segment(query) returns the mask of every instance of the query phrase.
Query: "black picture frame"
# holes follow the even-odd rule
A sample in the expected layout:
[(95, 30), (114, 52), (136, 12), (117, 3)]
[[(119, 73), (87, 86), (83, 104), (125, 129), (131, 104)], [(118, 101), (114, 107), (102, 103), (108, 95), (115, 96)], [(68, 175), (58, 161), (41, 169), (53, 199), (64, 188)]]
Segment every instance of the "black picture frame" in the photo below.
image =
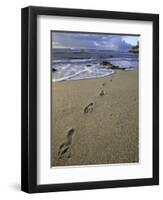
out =
[[(22, 8), (21, 15), (21, 78), (22, 76), (21, 85), (21, 155), (21, 190), (30, 193), (44, 192), (65, 191), (72, 190), (95, 189), (106, 188), (125, 187), (136, 186), (159, 185), (159, 14), (132, 13), (94, 10), (71, 9), (59, 8), (41, 7), (29, 6), (31, 7)], [(107, 181), (86, 182), (76, 183), (53, 184), (43, 185), (37, 185), (37, 17), (38, 15), (82, 17), (92, 18), (115, 19), (131, 20), (150, 21), (153, 23), (153, 177), (151, 178), (132, 179)]]

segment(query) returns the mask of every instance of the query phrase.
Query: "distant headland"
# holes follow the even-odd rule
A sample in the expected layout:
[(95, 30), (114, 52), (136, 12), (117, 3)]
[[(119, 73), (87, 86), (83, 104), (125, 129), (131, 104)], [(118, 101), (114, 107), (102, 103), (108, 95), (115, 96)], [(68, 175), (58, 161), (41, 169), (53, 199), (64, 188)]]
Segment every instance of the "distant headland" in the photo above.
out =
[(132, 49), (128, 51), (130, 52), (138, 54), (139, 52), (139, 43), (136, 44), (138, 45), (132, 46)]

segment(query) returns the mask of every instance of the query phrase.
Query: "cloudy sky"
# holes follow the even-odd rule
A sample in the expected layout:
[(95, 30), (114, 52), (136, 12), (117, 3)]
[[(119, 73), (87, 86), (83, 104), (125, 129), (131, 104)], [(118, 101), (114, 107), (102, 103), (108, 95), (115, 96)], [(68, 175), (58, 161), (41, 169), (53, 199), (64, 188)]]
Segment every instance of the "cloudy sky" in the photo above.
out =
[(106, 34), (96, 34), (80, 33), (60, 32), (52, 32), (52, 48), (65, 48), (90, 49), (96, 49), (115, 50), (127, 50), (131, 48), (131, 46), (136, 45), (138, 41), (139, 37), (139, 36), (116, 35)]

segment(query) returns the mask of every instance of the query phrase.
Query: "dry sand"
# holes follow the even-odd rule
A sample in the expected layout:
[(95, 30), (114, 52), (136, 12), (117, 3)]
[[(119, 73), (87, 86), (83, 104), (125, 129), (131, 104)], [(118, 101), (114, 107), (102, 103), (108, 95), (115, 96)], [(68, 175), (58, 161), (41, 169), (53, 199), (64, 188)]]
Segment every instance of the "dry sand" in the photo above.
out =
[(138, 142), (138, 71), (129, 71), (117, 70), (114, 75), (101, 78), (85, 80), (54, 82), (52, 84), (52, 166), (79, 165), (103, 164), (116, 163), (130, 163), (139, 161)]

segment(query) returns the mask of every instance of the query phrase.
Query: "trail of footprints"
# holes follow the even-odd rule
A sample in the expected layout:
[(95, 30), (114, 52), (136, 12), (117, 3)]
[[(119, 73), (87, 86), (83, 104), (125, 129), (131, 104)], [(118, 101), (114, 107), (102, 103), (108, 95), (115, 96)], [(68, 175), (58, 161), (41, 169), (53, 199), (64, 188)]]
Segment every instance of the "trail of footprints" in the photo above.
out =
[[(66, 141), (59, 146), (58, 155), (59, 159), (66, 158), (71, 158), (71, 147), (73, 139), (73, 135), (74, 137), (75, 132), (74, 128), (72, 128), (68, 130), (66, 138)], [(84, 114), (87, 114), (92, 112), (94, 108), (94, 102), (92, 102), (88, 104), (84, 109)], [(102, 89), (99, 94), (100, 96), (104, 96), (105, 95), (105, 91)], [(102, 83), (103, 88), (106, 84), (105, 81), (104, 83)], [(112, 78), (110, 81), (112, 82)]]

